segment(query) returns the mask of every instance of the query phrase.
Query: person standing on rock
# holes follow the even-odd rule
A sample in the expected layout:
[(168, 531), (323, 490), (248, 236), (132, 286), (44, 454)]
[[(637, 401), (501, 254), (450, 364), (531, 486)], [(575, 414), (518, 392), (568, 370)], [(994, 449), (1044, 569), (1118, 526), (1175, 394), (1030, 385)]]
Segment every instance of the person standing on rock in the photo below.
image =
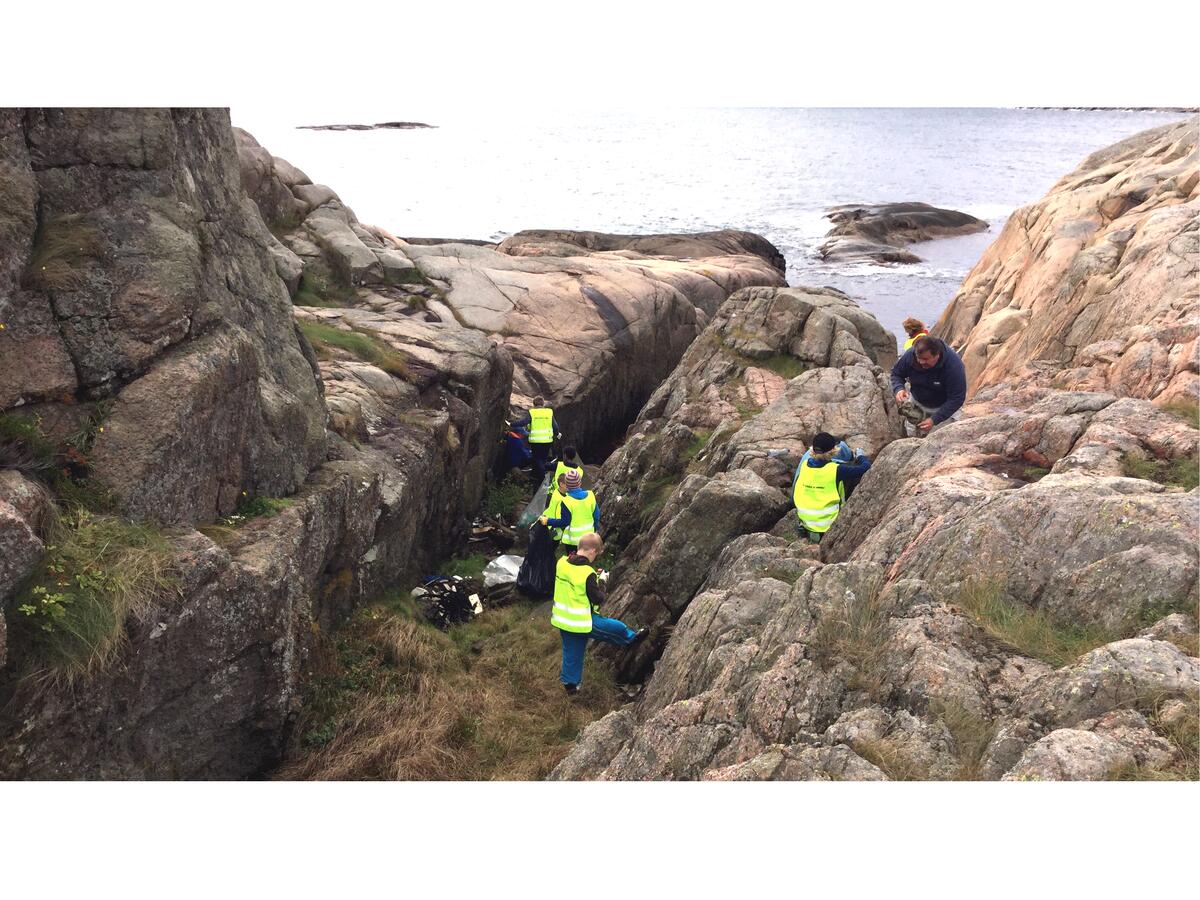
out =
[(902, 414), (908, 421), (906, 428), (911, 436), (925, 436), (933, 428), (956, 417), (966, 398), (967, 384), (965, 368), (958, 354), (940, 339), (927, 335), (916, 338), (911, 348), (898, 359), (891, 371), (891, 385)]
[(792, 495), (798, 518), (798, 526), (811, 543), (818, 543), (837, 518), (842, 504), (850, 495), (872, 463), (859, 449), (849, 462), (840, 462), (835, 457), (843, 452), (850, 453), (847, 445), (826, 432), (821, 432), (814, 436), (811, 448), (802, 459), (793, 480)]
[(527, 414), (516, 426), (527, 430), (536, 483), (540, 485), (547, 471), (550, 452), (556, 437), (562, 438), (553, 414), (553, 409), (545, 405), (545, 399), (541, 396), (536, 396)]
[(905, 352), (910, 349), (916, 340), (920, 337), (928, 334), (928, 327), (920, 320), (914, 317), (908, 317), (902, 322), (902, 326), (908, 336), (903, 348)]
[(599, 531), (600, 511), (594, 492), (582, 489), (582, 473), (576, 469), (570, 469), (561, 476), (562, 496), (559, 503), (558, 516), (551, 518), (545, 514), (539, 518), (540, 523), (554, 529), (562, 529), (561, 543), (571, 552), (575, 549), (584, 535)]
[(556, 567), (551, 622), (560, 632), (562, 651), (560, 681), (568, 695), (576, 694), (582, 681), (585, 650), (589, 639), (629, 647), (644, 638), (649, 629), (643, 628), (635, 631), (619, 620), (599, 616), (599, 609), (605, 598), (601, 582), (602, 570), (598, 571), (593, 564), (604, 548), (599, 534), (590, 532), (583, 535), (570, 554), (559, 559)]
[[(548, 496), (547, 505), (543, 514), (548, 519), (561, 517), (562, 501), (568, 491), (565, 485), (565, 475), (571, 472), (576, 472), (582, 480), (584, 473), (583, 466), (579, 459), (576, 447), (569, 445), (564, 448), (563, 458), (557, 462), (551, 482), (551, 486)], [(562, 537), (561, 529), (553, 528), (551, 532), (554, 542), (560, 542)]]

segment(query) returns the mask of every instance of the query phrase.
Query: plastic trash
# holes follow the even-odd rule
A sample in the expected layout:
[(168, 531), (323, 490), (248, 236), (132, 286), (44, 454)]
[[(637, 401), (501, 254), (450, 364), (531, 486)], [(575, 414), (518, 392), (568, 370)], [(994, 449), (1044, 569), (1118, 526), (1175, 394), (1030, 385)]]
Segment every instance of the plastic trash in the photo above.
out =
[(466, 593), (464, 580), (460, 577), (448, 578), (440, 576), (432, 576), (421, 586), (413, 590), (411, 594), (417, 601), (423, 616), (438, 628), (444, 630), (455, 624), (460, 624), (469, 620), (482, 611), (482, 604)]
[(555, 574), (555, 543), (550, 534), (549, 528), (536, 522), (530, 530), (530, 542), (516, 581), (516, 588), (529, 596), (540, 597), (547, 597), (552, 594)]
[(547, 472), (541, 484), (530, 502), (522, 513), (518, 521), (518, 527), (526, 528), (532, 525), (544, 512), (546, 508), (551, 477), (551, 473)]
[(518, 573), (523, 562), (523, 557), (514, 555), (500, 555), (487, 564), (483, 571), (484, 588), (487, 589), (502, 584), (512, 583), (516, 581)]

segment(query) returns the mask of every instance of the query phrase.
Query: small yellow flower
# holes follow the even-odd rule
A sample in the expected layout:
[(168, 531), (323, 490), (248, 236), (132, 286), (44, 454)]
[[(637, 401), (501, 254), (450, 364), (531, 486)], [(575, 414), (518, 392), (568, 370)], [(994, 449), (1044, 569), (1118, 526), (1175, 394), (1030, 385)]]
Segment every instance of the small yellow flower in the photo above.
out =
[(99, 433), (103, 433), (104, 432), (104, 428), (103, 427), (99, 427), (98, 430)]

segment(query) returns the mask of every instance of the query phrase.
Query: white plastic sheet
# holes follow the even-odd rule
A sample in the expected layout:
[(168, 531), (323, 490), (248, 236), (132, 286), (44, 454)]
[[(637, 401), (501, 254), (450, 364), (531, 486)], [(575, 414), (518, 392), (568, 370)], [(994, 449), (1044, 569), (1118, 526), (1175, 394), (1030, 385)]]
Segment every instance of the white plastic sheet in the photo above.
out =
[(516, 582), (517, 574), (523, 561), (523, 556), (505, 554), (497, 557), (487, 564), (483, 571), (484, 588), (488, 589), (498, 585)]

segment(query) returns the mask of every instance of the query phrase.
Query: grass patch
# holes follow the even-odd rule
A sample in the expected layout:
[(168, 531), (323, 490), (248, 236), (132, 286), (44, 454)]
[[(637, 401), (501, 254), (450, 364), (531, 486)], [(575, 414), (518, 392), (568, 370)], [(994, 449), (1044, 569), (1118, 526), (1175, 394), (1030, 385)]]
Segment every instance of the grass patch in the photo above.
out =
[(293, 302), (295, 306), (335, 308), (344, 308), (354, 306), (357, 294), (355, 288), (340, 284), (327, 276), (305, 270), (301, 277)]
[(847, 683), (852, 689), (865, 691), (874, 699), (882, 699), (887, 684), (882, 664), (886, 656), (885, 645), (890, 633), (890, 607), (882, 598), (882, 578), (877, 577), (868, 581), (855, 590), (847, 589), (840, 600), (823, 611), (808, 639), (815, 658), (826, 666), (844, 662), (852, 666), (854, 671)]
[(1104, 628), (1059, 622), (1045, 612), (1007, 599), (999, 582), (991, 579), (971, 579), (963, 585), (956, 602), (986, 633), (1023, 655), (1042, 660), (1056, 667), (1071, 663), (1084, 653), (1117, 639), (1121, 636)]
[(11, 619), (16, 645), (21, 648), (25, 667), (33, 675), (68, 683), (99, 671), (115, 658), (125, 641), (124, 623), (129, 616), (143, 616), (169, 591), (178, 589), (171, 571), (172, 555), (168, 543), (154, 527), (77, 508), (59, 515), (48, 530), (47, 553), (33, 579), (16, 599)]
[(392, 285), (427, 285), (430, 283), (415, 266), (414, 267), (397, 272), (385, 270), (384, 276), (385, 284)]
[(1176, 757), (1167, 767), (1159, 769), (1137, 765), (1120, 770), (1112, 775), (1115, 780), (1152, 781), (1200, 781), (1200, 715), (1194, 702), (1194, 696), (1184, 701), (1188, 709), (1166, 716), (1166, 701), (1156, 702), (1146, 718), (1152, 729), (1179, 750)]
[(935, 700), (930, 707), (932, 713), (944, 723), (954, 742), (958, 764), (953, 776), (954, 780), (973, 781), (981, 780), (982, 759), (995, 733), (995, 726), (984, 718), (958, 702)]
[(1152, 481), (1164, 485), (1181, 487), (1185, 490), (1190, 490), (1200, 485), (1200, 460), (1195, 456), (1186, 457), (1173, 460), (1148, 459), (1133, 453), (1124, 453), (1122, 457), (1122, 471), (1127, 476)]
[(1173, 415), (1193, 427), (1200, 429), (1200, 403), (1190, 400), (1177, 400), (1164, 404), (1160, 407), (1163, 411)]
[(310, 320), (298, 320), (299, 327), (314, 349), (319, 358), (330, 359), (333, 355), (330, 348), (338, 348), (396, 377), (407, 379), (410, 373), (404, 357), (392, 349), (381, 339), (373, 334), (357, 330), (346, 330)]
[(558, 681), (560, 639), (547, 617), (521, 604), (491, 610), (444, 633), (416, 619), (403, 598), (394, 596), (359, 611), (324, 652), (305, 694), (296, 748), (277, 775), (290, 779), (519, 780), (543, 778), (569, 750), (580, 729), (617, 705), (616, 689), (608, 668), (594, 658), (587, 660), (584, 686), (576, 698), (567, 698)]
[(891, 781), (921, 781), (928, 780), (930, 776), (929, 770), (906, 750), (901, 743), (888, 736), (878, 739), (867, 739), (855, 741), (853, 748), (854, 752), (880, 769)]
[(482, 510), (487, 516), (500, 519), (509, 523), (515, 522), (529, 498), (525, 485), (514, 473), (509, 472), (499, 484), (489, 484), (482, 503)]
[(646, 483), (643, 489), (642, 522), (647, 525), (655, 519), (664, 507), (666, 503), (681, 481), (681, 477), (677, 474), (658, 478)]
[(483, 570), (491, 560), (492, 556), (482, 553), (477, 553), (463, 557), (455, 558), (442, 563), (437, 568), (437, 573), (449, 577), (460, 576), (466, 579), (482, 581)]
[(57, 217), (45, 223), (35, 245), (26, 278), (27, 284), (35, 290), (48, 291), (78, 290), (87, 284), (92, 264), (101, 258), (105, 246), (100, 230), (83, 222), (77, 213)]
[(807, 371), (808, 367), (804, 362), (792, 356), (784, 354), (776, 354), (754, 362), (757, 367), (767, 369), (789, 380)]

